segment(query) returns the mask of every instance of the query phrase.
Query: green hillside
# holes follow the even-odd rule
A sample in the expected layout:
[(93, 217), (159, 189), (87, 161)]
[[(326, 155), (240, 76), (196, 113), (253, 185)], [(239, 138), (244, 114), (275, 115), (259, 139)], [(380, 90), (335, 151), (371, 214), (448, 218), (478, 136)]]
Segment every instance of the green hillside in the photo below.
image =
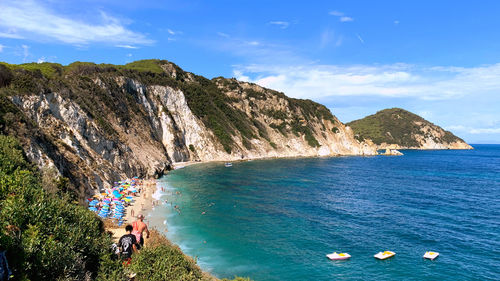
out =
[[(415, 114), (400, 108), (385, 109), (361, 119), (350, 122), (346, 124), (352, 128), (357, 139), (370, 139), (376, 144), (380, 145), (381, 143), (396, 144), (405, 147), (418, 147), (420, 144), (415, 137), (417, 135), (422, 135), (425, 137), (433, 137), (436, 142), (450, 143), (463, 140), (457, 137), (450, 132), (445, 130)], [(428, 132), (423, 132), (421, 129), (426, 126), (429, 126), (434, 130), (439, 132), (442, 136), (438, 137), (434, 137)]]

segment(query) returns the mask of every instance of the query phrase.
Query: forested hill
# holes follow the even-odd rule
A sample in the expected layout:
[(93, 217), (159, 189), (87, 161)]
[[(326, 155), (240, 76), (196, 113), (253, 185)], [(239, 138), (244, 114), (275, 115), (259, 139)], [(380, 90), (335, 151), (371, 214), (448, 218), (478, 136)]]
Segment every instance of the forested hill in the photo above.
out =
[(451, 133), (413, 113), (400, 108), (390, 108), (378, 112), (361, 119), (350, 122), (346, 124), (352, 128), (357, 139), (361, 140), (370, 139), (382, 149), (386, 148), (403, 149), (471, 149), (472, 147), (466, 143), (460, 138)]

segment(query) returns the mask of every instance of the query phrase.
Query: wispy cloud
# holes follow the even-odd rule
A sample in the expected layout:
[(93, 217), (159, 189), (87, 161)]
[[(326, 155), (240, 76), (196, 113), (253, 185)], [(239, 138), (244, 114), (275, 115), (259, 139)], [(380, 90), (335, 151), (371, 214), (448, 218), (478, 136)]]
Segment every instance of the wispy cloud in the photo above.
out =
[(328, 46), (334, 45), (338, 47), (342, 45), (343, 39), (342, 35), (338, 35), (330, 28), (326, 28), (320, 35), (320, 42), (319, 47), (322, 49)]
[(228, 38), (231, 36), (227, 34), (222, 32), (217, 32), (217, 35), (221, 37)]
[(337, 11), (333, 10), (335, 11), (330, 11), (329, 14), (330, 15), (337, 17), (338, 17), (340, 22), (350, 22), (354, 21), (354, 18), (350, 17), (351, 16), (346, 16), (343, 12)]
[(285, 21), (272, 21), (270, 22), (269, 23), (269, 24), (278, 26), (282, 29), (285, 29), (289, 27), (290, 23)]
[(1, 44), (0, 45), (0, 52), (2, 52), (5, 46)]
[(0, 38), (4, 38), (17, 39), (23, 39), (23, 37), (21, 35), (10, 32), (0, 32)]
[(175, 31), (171, 29), (168, 28), (166, 31), (171, 35), (180, 35), (184, 33), (181, 31)]
[(453, 126), (448, 126), (444, 128), (447, 130), (459, 132), (473, 134), (500, 134), (500, 128), (496, 127), (497, 128), (474, 128), (461, 125), (451, 125)]
[(251, 46), (259, 46), (260, 44), (260, 42), (256, 41), (249, 41), (245, 43)]
[(344, 13), (337, 11), (330, 11), (329, 14), (335, 16), (340, 17), (344, 15)]
[(116, 45), (116, 47), (128, 49), (138, 49), (138, 48), (137, 46), (125, 45)]
[(495, 93), (500, 92), (500, 64), (468, 68), (445, 67), (437, 68), (403, 64), (381, 65), (360, 65), (348, 66), (326, 65), (291, 65), (281, 66), (261, 64), (255, 64), (236, 68), (242, 76), (249, 77), (249, 80), (263, 86), (282, 91), (294, 97), (316, 99), (338, 96), (366, 96), (400, 98), (412, 98), (420, 100), (452, 100), (459, 97), (472, 96), (478, 93)]
[(354, 20), (353, 18), (347, 16), (343, 16), (338, 19), (342, 22), (350, 22)]
[(28, 38), (34, 40), (47, 40), (51, 39), (64, 43), (76, 45), (85, 45), (93, 43), (98, 43), (138, 45), (147, 45), (155, 42), (148, 38), (143, 34), (129, 30), (121, 21), (103, 12), (100, 13), (101, 23), (91, 23), (65, 15), (59, 14), (54, 10), (34, 0), (1, 0), (0, 6), (0, 37), (15, 38)]
[(395, 20), (394, 23), (395, 25), (399, 25), (400, 21), (399, 20)]
[(27, 62), (26, 61), (29, 55), (29, 46), (23, 44), (22, 46), (21, 44), (21, 46), (23, 50), (23, 62)]
[(357, 37), (362, 44), (366, 43), (365, 42), (362, 37), (358, 34), (356, 34)]

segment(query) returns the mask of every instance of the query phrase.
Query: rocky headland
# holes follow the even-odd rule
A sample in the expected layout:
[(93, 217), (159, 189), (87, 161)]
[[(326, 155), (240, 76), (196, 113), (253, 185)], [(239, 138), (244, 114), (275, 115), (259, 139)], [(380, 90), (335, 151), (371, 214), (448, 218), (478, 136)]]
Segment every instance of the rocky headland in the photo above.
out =
[(392, 108), (380, 111), (364, 118), (347, 123), (347, 125), (351, 127), (355, 133), (355, 138), (361, 141), (369, 139), (377, 146), (377, 149), (387, 149), (391, 150), (404, 149), (474, 149), (469, 144), (453, 134), (415, 114), (400, 108)]

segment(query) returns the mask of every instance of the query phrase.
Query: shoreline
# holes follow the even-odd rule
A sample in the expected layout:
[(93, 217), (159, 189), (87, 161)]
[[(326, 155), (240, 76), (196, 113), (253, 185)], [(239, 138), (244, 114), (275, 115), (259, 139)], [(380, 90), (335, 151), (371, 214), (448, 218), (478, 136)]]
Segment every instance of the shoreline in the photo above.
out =
[[(111, 222), (107, 222), (110, 220), (105, 220), (105, 230), (112, 232), (113, 240), (118, 241), (120, 237), (126, 234), (125, 230), (125, 226), (134, 222), (139, 214), (143, 214), (144, 215), (151, 211), (153, 206), (153, 195), (157, 189), (157, 179), (149, 179), (143, 180), (141, 185), (142, 191), (140, 195), (134, 198), (134, 202), (126, 208), (126, 212), (124, 218), (124, 222), (122, 226), (119, 226)], [(149, 239), (145, 239), (146, 244)]]

